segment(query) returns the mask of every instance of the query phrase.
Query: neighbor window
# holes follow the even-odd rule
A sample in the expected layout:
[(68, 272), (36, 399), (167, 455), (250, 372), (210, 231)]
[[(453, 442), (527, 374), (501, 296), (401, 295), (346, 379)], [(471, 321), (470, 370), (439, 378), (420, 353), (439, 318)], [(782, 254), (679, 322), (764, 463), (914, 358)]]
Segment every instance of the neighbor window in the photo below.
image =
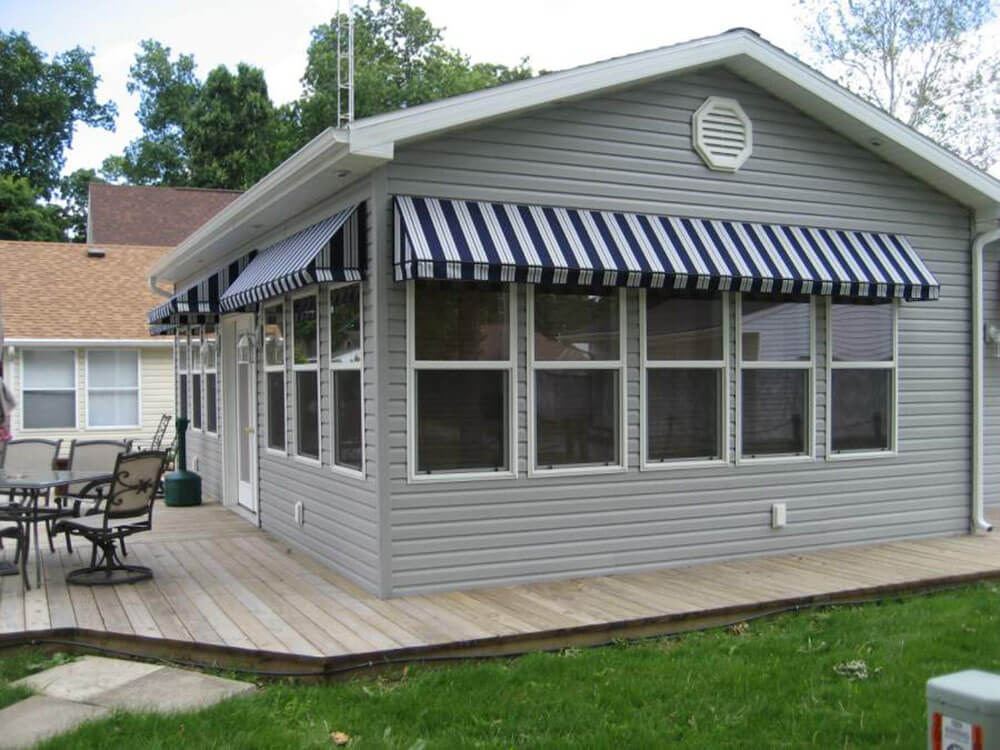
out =
[(651, 291), (644, 294), (645, 336), (643, 351), (645, 386), (645, 462), (650, 465), (668, 465), (679, 462), (723, 459), (728, 425), (726, 398), (728, 376), (726, 343), (728, 339), (727, 306), (724, 296), (677, 297)]
[(217, 381), (218, 361), (218, 341), (215, 326), (205, 326), (203, 330), (202, 351), (202, 364), (204, 372), (204, 401), (205, 405), (204, 424), (206, 432), (217, 434), (217, 403), (218, 385)]
[(192, 428), (199, 431), (202, 427), (202, 368), (201, 345), (201, 330), (196, 328), (192, 330), (190, 341), (191, 380), (192, 402)]
[(330, 376), (332, 447), (332, 465), (362, 472), (363, 438), (362, 359), (362, 339), (360, 285), (355, 284), (331, 290), (329, 295), (330, 345)]
[(828, 412), (829, 452), (835, 454), (889, 452), (895, 449), (895, 415), (896, 346), (895, 323), (896, 307), (894, 303), (871, 305), (834, 303), (829, 306), (829, 329), (828, 345), (832, 353), (829, 363)]
[(181, 331), (175, 340), (175, 344), (177, 360), (178, 382), (178, 390), (177, 397), (178, 405), (177, 412), (181, 418), (187, 418), (188, 412), (188, 369), (189, 363), (188, 352), (187, 333), (182, 329), (178, 329)]
[(87, 352), (87, 424), (89, 428), (138, 427), (141, 423), (139, 408), (139, 356), (137, 351), (119, 350), (92, 350)]
[(811, 453), (812, 350), (813, 346), (812, 308), (810, 302), (743, 299), (740, 306), (740, 395), (738, 407), (741, 453), (742, 458), (778, 456), (803, 456)]
[(284, 452), (286, 448), (285, 366), (284, 305), (280, 304), (264, 307), (264, 362), (266, 395), (267, 441), (268, 448)]
[(23, 350), (22, 355), (22, 425), (24, 429), (74, 428), (76, 424), (76, 353), (71, 350)]
[(514, 354), (511, 340), (512, 324), (511, 288), (498, 285), (461, 282), (420, 282), (411, 285), (409, 311), (412, 328), (410, 340), (412, 369), (410, 376), (411, 390), (409, 395), (415, 430), (415, 442), (411, 436), (411, 465), (417, 474), (512, 472), (510, 409)]
[(312, 294), (293, 299), (293, 327), (292, 364), (294, 376), (295, 396), (296, 452), (298, 456), (320, 461), (319, 389), (318, 368), (318, 323), (317, 296)]
[(534, 428), (533, 465), (538, 470), (565, 468), (622, 466), (622, 393), (624, 377), (623, 336), (624, 312), (620, 290), (600, 291), (531, 289), (530, 295), (533, 314), (533, 330), (529, 331), (529, 378), (533, 379), (533, 410)]

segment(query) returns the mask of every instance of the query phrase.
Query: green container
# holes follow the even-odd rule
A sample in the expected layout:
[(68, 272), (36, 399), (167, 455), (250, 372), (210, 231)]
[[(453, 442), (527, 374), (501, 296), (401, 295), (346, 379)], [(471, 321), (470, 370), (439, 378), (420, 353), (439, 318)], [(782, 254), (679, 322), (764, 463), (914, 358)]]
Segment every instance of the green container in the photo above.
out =
[(177, 434), (177, 452), (176, 469), (166, 475), (164, 482), (165, 492), (164, 497), (166, 505), (173, 507), (184, 506), (196, 506), (201, 504), (201, 477), (193, 472), (188, 471), (186, 465), (186, 432), (189, 425), (189, 420), (184, 418), (175, 419)]

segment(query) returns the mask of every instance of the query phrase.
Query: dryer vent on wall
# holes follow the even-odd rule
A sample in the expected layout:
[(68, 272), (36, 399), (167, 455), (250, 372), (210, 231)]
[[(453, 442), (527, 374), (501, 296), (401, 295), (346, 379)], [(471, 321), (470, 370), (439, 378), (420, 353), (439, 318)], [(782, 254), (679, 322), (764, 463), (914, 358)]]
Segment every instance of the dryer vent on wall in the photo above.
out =
[(693, 147), (710, 169), (721, 171), (734, 172), (742, 166), (750, 156), (752, 151), (752, 124), (738, 102), (733, 99), (713, 96), (708, 98), (695, 112), (692, 119), (692, 131)]

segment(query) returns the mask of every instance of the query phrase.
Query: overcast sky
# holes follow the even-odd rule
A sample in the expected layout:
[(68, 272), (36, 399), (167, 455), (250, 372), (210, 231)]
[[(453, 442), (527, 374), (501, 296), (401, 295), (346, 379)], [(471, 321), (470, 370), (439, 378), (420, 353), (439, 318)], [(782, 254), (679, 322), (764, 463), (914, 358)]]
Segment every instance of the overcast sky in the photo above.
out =
[[(98, 98), (118, 103), (119, 114), (116, 133), (80, 127), (67, 158), (66, 172), (87, 167), (98, 168), (105, 156), (121, 152), (128, 142), (142, 134), (134, 115), (139, 101), (126, 91), (127, 73), (142, 39), (153, 38), (171, 47), (174, 53), (193, 53), (201, 77), (218, 64), (250, 63), (264, 69), (272, 99), (279, 104), (295, 99), (300, 93), (310, 29), (335, 15), (337, 0), (65, 0), (0, 0), (0, 29), (26, 31), (34, 44), (50, 55), (80, 45), (95, 52), (94, 66), (101, 79)], [(721, 32), (734, 27), (750, 27), (775, 44), (793, 53), (805, 53), (798, 0), (489, 0), (409, 0), (425, 9), (434, 25), (445, 27), (445, 42), (479, 61), (513, 65), (526, 55), (535, 69), (557, 70)], [(992, 172), (1000, 176), (1000, 164)]]

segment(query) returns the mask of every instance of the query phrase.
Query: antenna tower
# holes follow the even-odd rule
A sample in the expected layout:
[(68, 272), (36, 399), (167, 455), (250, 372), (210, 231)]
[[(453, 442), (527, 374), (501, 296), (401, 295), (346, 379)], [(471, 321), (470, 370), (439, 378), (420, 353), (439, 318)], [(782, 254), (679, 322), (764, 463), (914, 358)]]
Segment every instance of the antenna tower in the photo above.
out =
[(354, 119), (354, 0), (348, 0), (347, 23), (346, 34), (343, 28), (343, 18), (341, 14), (339, 0), (337, 7), (337, 128), (349, 127)]

